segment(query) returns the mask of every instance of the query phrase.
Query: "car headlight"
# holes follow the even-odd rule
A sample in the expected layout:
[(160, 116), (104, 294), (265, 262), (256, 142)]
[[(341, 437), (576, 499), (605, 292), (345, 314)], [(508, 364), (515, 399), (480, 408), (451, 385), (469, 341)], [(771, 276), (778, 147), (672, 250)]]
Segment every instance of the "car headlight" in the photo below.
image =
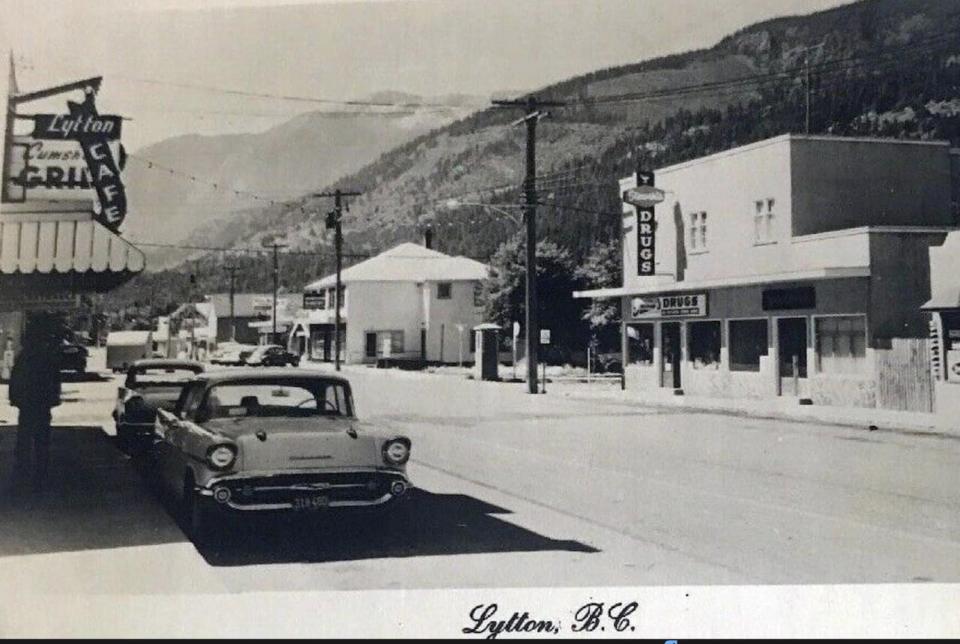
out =
[(408, 461), (410, 454), (410, 442), (405, 439), (395, 439), (385, 443), (382, 450), (384, 461), (390, 465), (402, 465)]
[(231, 467), (235, 461), (237, 455), (236, 448), (230, 445), (221, 444), (211, 447), (207, 453), (207, 460), (213, 469), (221, 470), (225, 470)]

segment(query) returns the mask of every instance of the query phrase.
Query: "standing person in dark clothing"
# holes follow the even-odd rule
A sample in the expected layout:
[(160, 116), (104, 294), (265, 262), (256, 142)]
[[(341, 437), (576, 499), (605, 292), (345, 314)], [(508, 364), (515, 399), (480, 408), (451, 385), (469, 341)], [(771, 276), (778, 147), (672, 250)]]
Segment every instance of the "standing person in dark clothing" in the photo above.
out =
[(9, 386), (10, 403), (19, 409), (15, 454), (16, 458), (16, 477), (19, 483), (31, 479), (34, 490), (39, 491), (45, 478), (49, 457), (51, 426), (51, 409), (61, 403), (61, 381), (56, 336), (49, 320), (45, 318), (35, 318), (29, 321), (24, 335), (22, 349), (15, 361), (11, 374)]

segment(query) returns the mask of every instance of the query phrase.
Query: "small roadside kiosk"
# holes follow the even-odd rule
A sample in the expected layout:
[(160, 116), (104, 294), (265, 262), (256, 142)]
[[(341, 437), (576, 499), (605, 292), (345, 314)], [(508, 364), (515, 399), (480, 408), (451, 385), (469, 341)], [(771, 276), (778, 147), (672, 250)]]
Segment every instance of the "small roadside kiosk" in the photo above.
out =
[(476, 339), (476, 346), (475, 379), (494, 381), (499, 380), (498, 366), (499, 362), (499, 346), (498, 335), (501, 327), (493, 323), (486, 323), (473, 327)]

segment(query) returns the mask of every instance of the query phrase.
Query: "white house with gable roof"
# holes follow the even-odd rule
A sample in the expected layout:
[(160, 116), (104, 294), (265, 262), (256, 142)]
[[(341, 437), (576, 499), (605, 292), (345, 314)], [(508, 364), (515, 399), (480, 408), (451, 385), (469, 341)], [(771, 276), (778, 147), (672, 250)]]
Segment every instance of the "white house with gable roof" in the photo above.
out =
[[(378, 255), (343, 270), (341, 277), (344, 292), (341, 301), (341, 357), (347, 363), (372, 363), (384, 358), (438, 363), (468, 362), (473, 360), (473, 327), (483, 322), (481, 290), (489, 269), (487, 265), (462, 256), (450, 256), (430, 248), (412, 243), (404, 243)], [(291, 349), (314, 361), (330, 361), (334, 360), (335, 290), (336, 276), (331, 274), (309, 284), (304, 290), (304, 307), (295, 321), (290, 338)]]

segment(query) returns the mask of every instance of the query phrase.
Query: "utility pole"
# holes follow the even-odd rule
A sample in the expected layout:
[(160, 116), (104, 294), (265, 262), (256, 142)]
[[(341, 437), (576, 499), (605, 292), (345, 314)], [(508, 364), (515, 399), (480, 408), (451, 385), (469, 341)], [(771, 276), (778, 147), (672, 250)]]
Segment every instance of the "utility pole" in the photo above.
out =
[(263, 245), (272, 249), (273, 255), (273, 290), (272, 313), (272, 334), (271, 343), (276, 343), (277, 339), (277, 311), (279, 283), (279, 259), (278, 252), (279, 248), (286, 248), (286, 244), (275, 243), (265, 244)]
[(237, 266), (233, 265), (225, 266), (225, 269), (230, 275), (229, 299), (230, 319), (230, 323), (229, 327), (230, 333), (230, 341), (234, 343), (236, 338), (235, 329), (235, 286)]
[(536, 210), (537, 203), (536, 182), (536, 127), (539, 119), (546, 117), (548, 113), (540, 110), (544, 107), (562, 106), (564, 103), (553, 101), (541, 101), (532, 95), (525, 100), (492, 101), (498, 107), (524, 108), (525, 116), (511, 124), (526, 123), (527, 138), (526, 143), (526, 166), (524, 186), (525, 200), (524, 216), (526, 227), (526, 287), (525, 298), (527, 365), (527, 380), (529, 393), (535, 394), (539, 392), (537, 371), (539, 332), (537, 313), (538, 303), (536, 291)]
[(343, 255), (342, 248), (343, 243), (342, 226), (342, 215), (345, 207), (343, 201), (345, 197), (359, 197), (362, 193), (354, 191), (344, 191), (337, 189), (333, 193), (325, 192), (314, 195), (315, 197), (334, 198), (334, 210), (328, 213), (326, 223), (326, 228), (335, 230), (336, 273), (335, 296), (335, 324), (334, 331), (335, 353), (335, 369), (339, 372), (341, 361), (341, 345), (340, 338), (341, 316), (341, 286), (342, 260)]
[(810, 70), (809, 55), (811, 51), (822, 48), (825, 44), (821, 43), (820, 44), (803, 48), (805, 73), (805, 134), (809, 135), (810, 131), (811, 92), (811, 83)]

